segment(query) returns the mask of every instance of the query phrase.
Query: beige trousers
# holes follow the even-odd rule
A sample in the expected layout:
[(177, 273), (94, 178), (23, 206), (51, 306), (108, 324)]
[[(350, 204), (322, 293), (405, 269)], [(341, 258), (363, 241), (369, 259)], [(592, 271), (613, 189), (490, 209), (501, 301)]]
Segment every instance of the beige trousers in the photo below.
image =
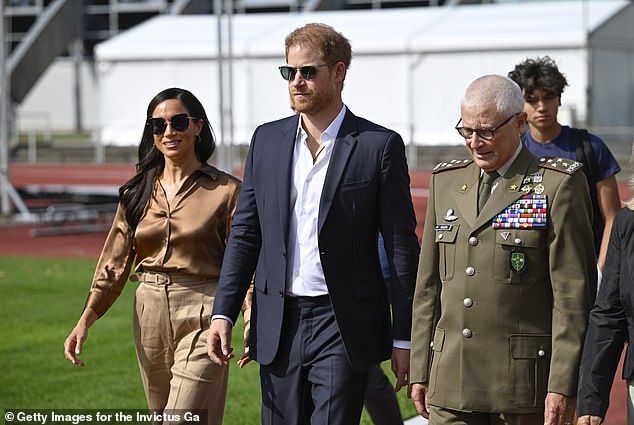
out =
[[(167, 420), (163, 424), (184, 423), (185, 412), (200, 411), (207, 416), (209, 425), (218, 425), (222, 423), (228, 378), (228, 369), (213, 364), (207, 354), (207, 337), (212, 306), (217, 286), (217, 281), (202, 280), (192, 275), (155, 273), (145, 272), (137, 276), (141, 282), (136, 291), (135, 304), (134, 327), (136, 350), (146, 397), (149, 409), (159, 413), (166, 413)], [(172, 421), (179, 417), (184, 421)]]

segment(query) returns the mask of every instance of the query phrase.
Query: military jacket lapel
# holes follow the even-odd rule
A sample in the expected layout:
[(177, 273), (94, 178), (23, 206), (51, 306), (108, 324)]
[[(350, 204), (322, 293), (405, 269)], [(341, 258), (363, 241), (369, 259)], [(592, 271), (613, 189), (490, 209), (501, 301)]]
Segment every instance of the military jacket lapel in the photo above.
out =
[(451, 191), (451, 195), (455, 202), (457, 208), (467, 224), (472, 228), (477, 218), (477, 208), (478, 186), (480, 168), (474, 163), (473, 163), (465, 169), (464, 178), (459, 181), (455, 181), (456, 185), (455, 189)]

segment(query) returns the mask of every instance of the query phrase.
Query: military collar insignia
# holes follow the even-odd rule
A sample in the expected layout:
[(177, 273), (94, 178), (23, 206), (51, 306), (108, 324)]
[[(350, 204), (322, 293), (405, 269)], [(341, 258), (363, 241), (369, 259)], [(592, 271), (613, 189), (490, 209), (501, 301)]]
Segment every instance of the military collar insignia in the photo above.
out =
[(533, 189), (534, 193), (538, 195), (541, 195), (545, 189), (543, 185), (540, 183), (541, 184), (537, 184)]

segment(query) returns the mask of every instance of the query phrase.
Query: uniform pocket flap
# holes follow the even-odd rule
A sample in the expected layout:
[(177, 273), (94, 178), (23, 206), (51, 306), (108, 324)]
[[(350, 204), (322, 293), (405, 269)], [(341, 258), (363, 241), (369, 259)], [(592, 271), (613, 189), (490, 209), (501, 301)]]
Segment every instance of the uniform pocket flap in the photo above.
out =
[(506, 229), (498, 229), (496, 232), (496, 243), (498, 244), (512, 246), (533, 248), (537, 248), (544, 246), (543, 239), (545, 236), (545, 232), (538, 230), (507, 229)]
[(456, 238), (458, 233), (459, 225), (457, 224), (437, 224), (434, 229), (435, 231), (435, 243), (455, 243)]
[(433, 339), (432, 346), (433, 351), (441, 352), (443, 348), (445, 336), (445, 330), (441, 328), (436, 328)]
[(512, 358), (517, 359), (526, 359), (549, 358), (551, 357), (551, 335), (510, 335), (510, 349)]

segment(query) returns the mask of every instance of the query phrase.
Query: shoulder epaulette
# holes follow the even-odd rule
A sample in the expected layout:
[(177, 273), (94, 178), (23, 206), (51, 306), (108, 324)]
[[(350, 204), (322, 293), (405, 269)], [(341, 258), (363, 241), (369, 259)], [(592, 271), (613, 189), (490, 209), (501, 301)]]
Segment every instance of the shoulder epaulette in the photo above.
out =
[(554, 157), (540, 157), (538, 161), (540, 167), (554, 170), (569, 174), (573, 174), (584, 165), (580, 162), (566, 158)]
[(474, 159), (454, 160), (456, 159), (446, 162), (442, 162), (436, 165), (432, 170), (433, 174), (440, 172), (458, 168), (463, 168), (470, 164)]

